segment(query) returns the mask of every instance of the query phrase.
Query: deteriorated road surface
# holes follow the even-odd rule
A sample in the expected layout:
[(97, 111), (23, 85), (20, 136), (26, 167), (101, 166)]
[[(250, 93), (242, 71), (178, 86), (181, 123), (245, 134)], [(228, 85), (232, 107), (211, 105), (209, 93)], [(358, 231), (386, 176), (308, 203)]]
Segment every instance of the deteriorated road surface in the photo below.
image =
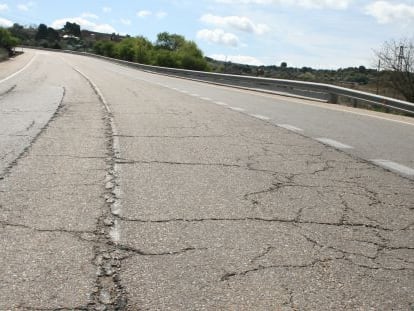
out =
[[(181, 80), (156, 76), (99, 60), (72, 55), (28, 50), (23, 56), (0, 66), (0, 310), (352, 310), (413, 310), (414, 303), (414, 181), (264, 120), (261, 116), (254, 117), (175, 87)], [(275, 96), (272, 101), (288, 101)]]

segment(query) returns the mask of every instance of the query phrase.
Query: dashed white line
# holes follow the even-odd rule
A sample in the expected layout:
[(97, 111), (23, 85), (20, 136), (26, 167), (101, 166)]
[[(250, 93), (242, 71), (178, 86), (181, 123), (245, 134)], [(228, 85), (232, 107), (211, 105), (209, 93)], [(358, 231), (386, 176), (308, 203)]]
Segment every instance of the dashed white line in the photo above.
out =
[(269, 117), (257, 114), (251, 114), (251, 116), (256, 118), (259, 119), (267, 121), (271, 119)]
[(242, 112), (247, 111), (245, 109), (237, 107), (229, 107), (230, 109), (235, 111)]
[(304, 130), (298, 127), (292, 125), (286, 124), (277, 124), (277, 126), (284, 128), (291, 131), (299, 132), (303, 132)]
[(207, 101), (211, 101), (211, 99), (207, 97), (200, 97), (200, 99)]
[(215, 102), (214, 103), (221, 106), (227, 106), (229, 105), (223, 102), (217, 101)]
[(342, 143), (332, 139), (326, 138), (316, 138), (316, 140), (324, 144), (329, 145), (335, 148), (340, 149), (353, 149), (353, 147)]
[(370, 161), (380, 166), (390, 170), (393, 171), (406, 175), (410, 176), (414, 176), (414, 169), (400, 164), (392, 161), (379, 159), (373, 159)]
[(190, 95), (194, 97), (200, 97), (200, 95), (195, 93), (191, 93)]

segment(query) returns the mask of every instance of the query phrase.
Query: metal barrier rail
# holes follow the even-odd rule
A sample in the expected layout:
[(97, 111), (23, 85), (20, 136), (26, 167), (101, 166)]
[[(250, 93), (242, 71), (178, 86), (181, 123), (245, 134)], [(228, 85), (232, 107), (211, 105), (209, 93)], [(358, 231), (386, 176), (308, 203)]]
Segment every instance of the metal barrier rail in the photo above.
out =
[(149, 72), (212, 83), (264, 91), (275, 92), (282, 95), (292, 95), (320, 100), (335, 104), (337, 104), (340, 97), (362, 102), (372, 105), (401, 112), (408, 115), (414, 116), (414, 103), (354, 90), (327, 84), (289, 80), (236, 75), (214, 73), (172, 68), (154, 66), (141, 64), (107, 57), (95, 54), (75, 51), (63, 50), (56, 50), (25, 46), (23, 48), (29, 48), (54, 51), (87, 56), (102, 59), (142, 70)]

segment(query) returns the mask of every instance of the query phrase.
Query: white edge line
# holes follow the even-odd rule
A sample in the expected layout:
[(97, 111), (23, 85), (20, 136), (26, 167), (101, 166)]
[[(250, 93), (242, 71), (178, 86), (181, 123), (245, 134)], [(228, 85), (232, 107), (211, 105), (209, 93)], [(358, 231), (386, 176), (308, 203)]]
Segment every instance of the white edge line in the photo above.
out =
[[(316, 107), (321, 109), (325, 109), (340, 112), (349, 113), (361, 116), (387, 121), (394, 122), (406, 125), (414, 126), (414, 123), (403, 121), (371, 114), (365, 113), (358, 111), (354, 111), (346, 109), (342, 109), (346, 106), (328, 104), (331, 106), (325, 106), (326, 103), (311, 103), (312, 99), (307, 99), (306, 102), (295, 99), (289, 97), (285, 97), (283, 95), (263, 93), (257, 92), (256, 95), (269, 98), (270, 97), (278, 96), (282, 96), (287, 101), (291, 101), (298, 104), (311, 106)], [(252, 92), (247, 90), (236, 89), (237, 91), (242, 92)], [(219, 86), (214, 86), (217, 87)]]
[(30, 63), (28, 63), (22, 68), (16, 72), (1, 80), (0, 79), (0, 83), (2, 83), (10, 79), (19, 74), (28, 68), (33, 62), (37, 56), (38, 54), (36, 53), (29, 62)]
[(215, 102), (214, 103), (221, 106), (227, 106), (229, 105), (223, 102), (217, 101)]
[(250, 114), (251, 117), (252, 115), (252, 117), (266, 121), (270, 120), (270, 119), (269, 117), (257, 114)]
[(277, 124), (277, 126), (284, 128), (288, 130), (294, 131), (297, 132), (304, 132), (304, 130), (295, 126), (287, 124)]
[(232, 110), (242, 112), (247, 111), (245, 109), (237, 107), (228, 107)]
[(384, 168), (394, 171), (398, 172), (405, 175), (414, 176), (414, 169), (411, 168), (392, 161), (379, 159), (372, 159), (370, 161)]
[(316, 140), (326, 145), (328, 145), (338, 149), (353, 149), (353, 147), (342, 143), (332, 139), (326, 138), (316, 138)]

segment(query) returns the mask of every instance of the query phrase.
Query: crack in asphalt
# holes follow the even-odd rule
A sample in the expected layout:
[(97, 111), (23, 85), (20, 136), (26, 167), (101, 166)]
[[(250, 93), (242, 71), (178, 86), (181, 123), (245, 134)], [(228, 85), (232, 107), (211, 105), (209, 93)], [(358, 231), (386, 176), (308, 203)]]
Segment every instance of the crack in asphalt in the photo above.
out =
[[(171, 256), (178, 255), (193, 251), (207, 250), (207, 248), (199, 248), (189, 247), (182, 249), (174, 251), (160, 252), (146, 252), (142, 250), (130, 246), (119, 244), (115, 246), (118, 250), (124, 251), (130, 254), (130, 255), (149, 256), (149, 257), (154, 256)], [(123, 260), (129, 258), (130, 258), (130, 256), (126, 256), (121, 259)]]
[(198, 135), (190, 135), (182, 136), (176, 135), (178, 136), (162, 135), (146, 135), (142, 136), (132, 135), (114, 135), (115, 137), (128, 138), (165, 138), (178, 139), (197, 138), (230, 138), (233, 136), (219, 135), (204, 135), (206, 136)]
[(49, 154), (40, 155), (42, 154), (35, 154), (37, 155), (33, 155), (33, 157), (60, 157), (78, 159), (107, 159), (107, 157), (105, 156), (100, 157), (98, 156), (79, 156), (73, 155), (57, 154), (53, 155)]
[(16, 84), (12, 86), (8, 89), (2, 93), (0, 93), (0, 97), (2, 97), (11, 93), (17, 86), (17, 84)]
[(29, 145), (24, 148), (11, 163), (7, 165), (3, 172), (0, 172), (0, 180), (4, 180), (6, 176), (8, 176), (11, 172), (14, 167), (17, 166), (18, 162), (28, 154), (30, 150), (33, 145), (47, 128), (49, 127), (50, 123), (58, 117), (63, 107), (63, 102), (66, 94), (66, 90), (65, 87), (62, 87), (63, 93), (62, 91), (62, 96), (57, 108), (51, 117), (46, 123), (33, 138), (29, 144)]
[(222, 218), (218, 217), (206, 218), (199, 218), (187, 219), (183, 218), (169, 219), (152, 220), (138, 219), (131, 218), (118, 215), (115, 215), (115, 217), (122, 221), (128, 222), (147, 223), (168, 223), (181, 222), (185, 223), (210, 222), (222, 222), (220, 221), (229, 222), (244, 222), (248, 221), (261, 222), (274, 223), (297, 224), (303, 224), (324, 225), (345, 228), (361, 228), (380, 229), (384, 231), (388, 231), (392, 232), (396, 230), (380, 227), (382, 226), (360, 223), (336, 223), (319, 221), (306, 221), (293, 219), (273, 218), (252, 217), (230, 218)]
[(94, 247), (94, 251), (95, 255), (92, 263), (97, 267), (96, 292), (92, 293), (92, 302), (89, 304), (88, 309), (109, 311), (120, 310), (124, 310), (127, 304), (126, 292), (120, 281), (120, 274), (122, 253), (120, 254), (119, 248), (113, 236), (115, 228), (116, 222), (115, 218), (112, 212), (114, 206), (119, 203), (120, 199), (117, 194), (118, 187), (117, 178), (116, 157), (119, 152), (116, 140), (116, 132), (114, 122), (113, 115), (108, 105), (96, 85), (84, 74), (75, 68), (72, 68), (86, 80), (96, 95), (101, 104), (104, 117), (103, 119), (105, 128), (104, 132), (106, 140), (107, 155), (105, 159), (107, 168), (106, 178), (104, 186), (105, 196), (104, 210), (97, 222), (95, 233), (98, 242)]
[(83, 241), (90, 242), (92, 242), (88, 239), (86, 239), (81, 236), (85, 234), (89, 234), (93, 235), (95, 231), (87, 231), (69, 230), (60, 228), (50, 229), (43, 229), (30, 226), (18, 223), (13, 223), (8, 221), (0, 220), (0, 226), (9, 227), (13, 227), (31, 230), (32, 231), (43, 233), (62, 233), (69, 234)]
[[(299, 234), (314, 246), (322, 249), (335, 251), (336, 255), (326, 259), (320, 258), (314, 258), (311, 262), (304, 264), (289, 264), (261, 265), (239, 272), (227, 272), (219, 280), (224, 281), (229, 281), (235, 277), (239, 277), (269, 269), (306, 269), (313, 268), (317, 265), (325, 264), (335, 261), (342, 260), (360, 268), (370, 270), (401, 271), (412, 271), (414, 268), (402, 266), (390, 267), (380, 261), (379, 257), (387, 251), (400, 250), (413, 250), (413, 247), (392, 247), (383, 238), (381, 243), (362, 239), (353, 239), (349, 242), (364, 243), (371, 246), (376, 250), (374, 254), (348, 250), (332, 245), (327, 242), (319, 242), (304, 232), (303, 225), (320, 225), (338, 228), (361, 229), (368, 229), (380, 236), (382, 232), (392, 232), (408, 230), (413, 224), (408, 225), (401, 229), (392, 229), (365, 215), (353, 208), (346, 198), (347, 193), (366, 198), (369, 202), (368, 207), (384, 204), (379, 198), (379, 194), (357, 179), (340, 180), (344, 192), (337, 194), (343, 212), (337, 222), (309, 221), (302, 219), (302, 213), (307, 206), (303, 206), (296, 211), (296, 216), (292, 219), (251, 217), (237, 218), (201, 218), (187, 219), (183, 218), (154, 220), (136, 219), (115, 215), (120, 221), (131, 222), (160, 224), (165, 223), (193, 223), (209, 221), (214, 222), (239, 222), (250, 221), (292, 224), (303, 232)], [(261, 204), (257, 196), (261, 194), (276, 193), (285, 188), (303, 188), (312, 189), (318, 198), (322, 199), (330, 191), (338, 193), (338, 187), (328, 185), (324, 186), (300, 183), (295, 180), (304, 176), (320, 176), (335, 170), (337, 160), (323, 160), (323, 152), (311, 154), (315, 160), (305, 160), (306, 166), (322, 164), (322, 167), (306, 172), (286, 174), (266, 169), (255, 169), (254, 165), (258, 163), (258, 157), (275, 155), (274, 152), (264, 147), (261, 153), (249, 156), (245, 165), (231, 165), (219, 163), (197, 163), (162, 161), (130, 161), (126, 159), (116, 159), (118, 164), (155, 164), (213, 166), (232, 167), (273, 174), (274, 179), (269, 187), (260, 191), (248, 193), (243, 196), (245, 200), (250, 201), (254, 208)], [(180, 254), (197, 249), (192, 247), (187, 249), (167, 252), (147, 252), (124, 245), (121, 249), (143, 256), (156, 256)], [(277, 248), (268, 244), (266, 249), (258, 254), (250, 260), (252, 265), (268, 255)], [(370, 223), (351, 221), (348, 216), (351, 211), (364, 217)], [(373, 262), (368, 264), (359, 262), (352, 257), (359, 256)], [(288, 290), (290, 297), (288, 305), (293, 308), (294, 292)], [(292, 160), (283, 153), (277, 153), (281, 158), (294, 163), (299, 160)], [(393, 256), (403, 263), (410, 264), (412, 262), (401, 256)], [(295, 157), (309, 157), (309, 153), (295, 153)], [(374, 170), (371, 165), (364, 168), (366, 170)], [(346, 171), (352, 171), (346, 167)], [(357, 162), (367, 164), (362, 161)]]
[(67, 307), (49, 308), (44, 308), (30, 307), (23, 305), (19, 305), (18, 308), (18, 310), (27, 311), (86, 311), (90, 310), (86, 307), (81, 306), (75, 307)]
[(282, 268), (291, 269), (301, 269), (312, 268), (318, 264), (331, 262), (339, 259), (343, 259), (343, 257), (339, 257), (341, 258), (331, 258), (322, 260), (320, 259), (315, 259), (308, 264), (300, 264), (296, 265), (292, 264), (287, 264), (273, 265), (265, 266), (259, 265), (258, 267), (242, 271), (243, 272), (229, 272), (223, 275), (220, 279), (222, 281), (228, 281), (233, 278), (238, 277), (242, 277), (252, 273), (260, 272), (260, 271), (272, 269), (278, 269)]
[(135, 161), (133, 160), (119, 159), (120, 158), (116, 159), (116, 164), (124, 164), (122, 165), (131, 164), (161, 164), (172, 165), (193, 166), (209, 166), (228, 167), (243, 168), (243, 166), (235, 164), (214, 163), (205, 163), (185, 162), (164, 161)]

